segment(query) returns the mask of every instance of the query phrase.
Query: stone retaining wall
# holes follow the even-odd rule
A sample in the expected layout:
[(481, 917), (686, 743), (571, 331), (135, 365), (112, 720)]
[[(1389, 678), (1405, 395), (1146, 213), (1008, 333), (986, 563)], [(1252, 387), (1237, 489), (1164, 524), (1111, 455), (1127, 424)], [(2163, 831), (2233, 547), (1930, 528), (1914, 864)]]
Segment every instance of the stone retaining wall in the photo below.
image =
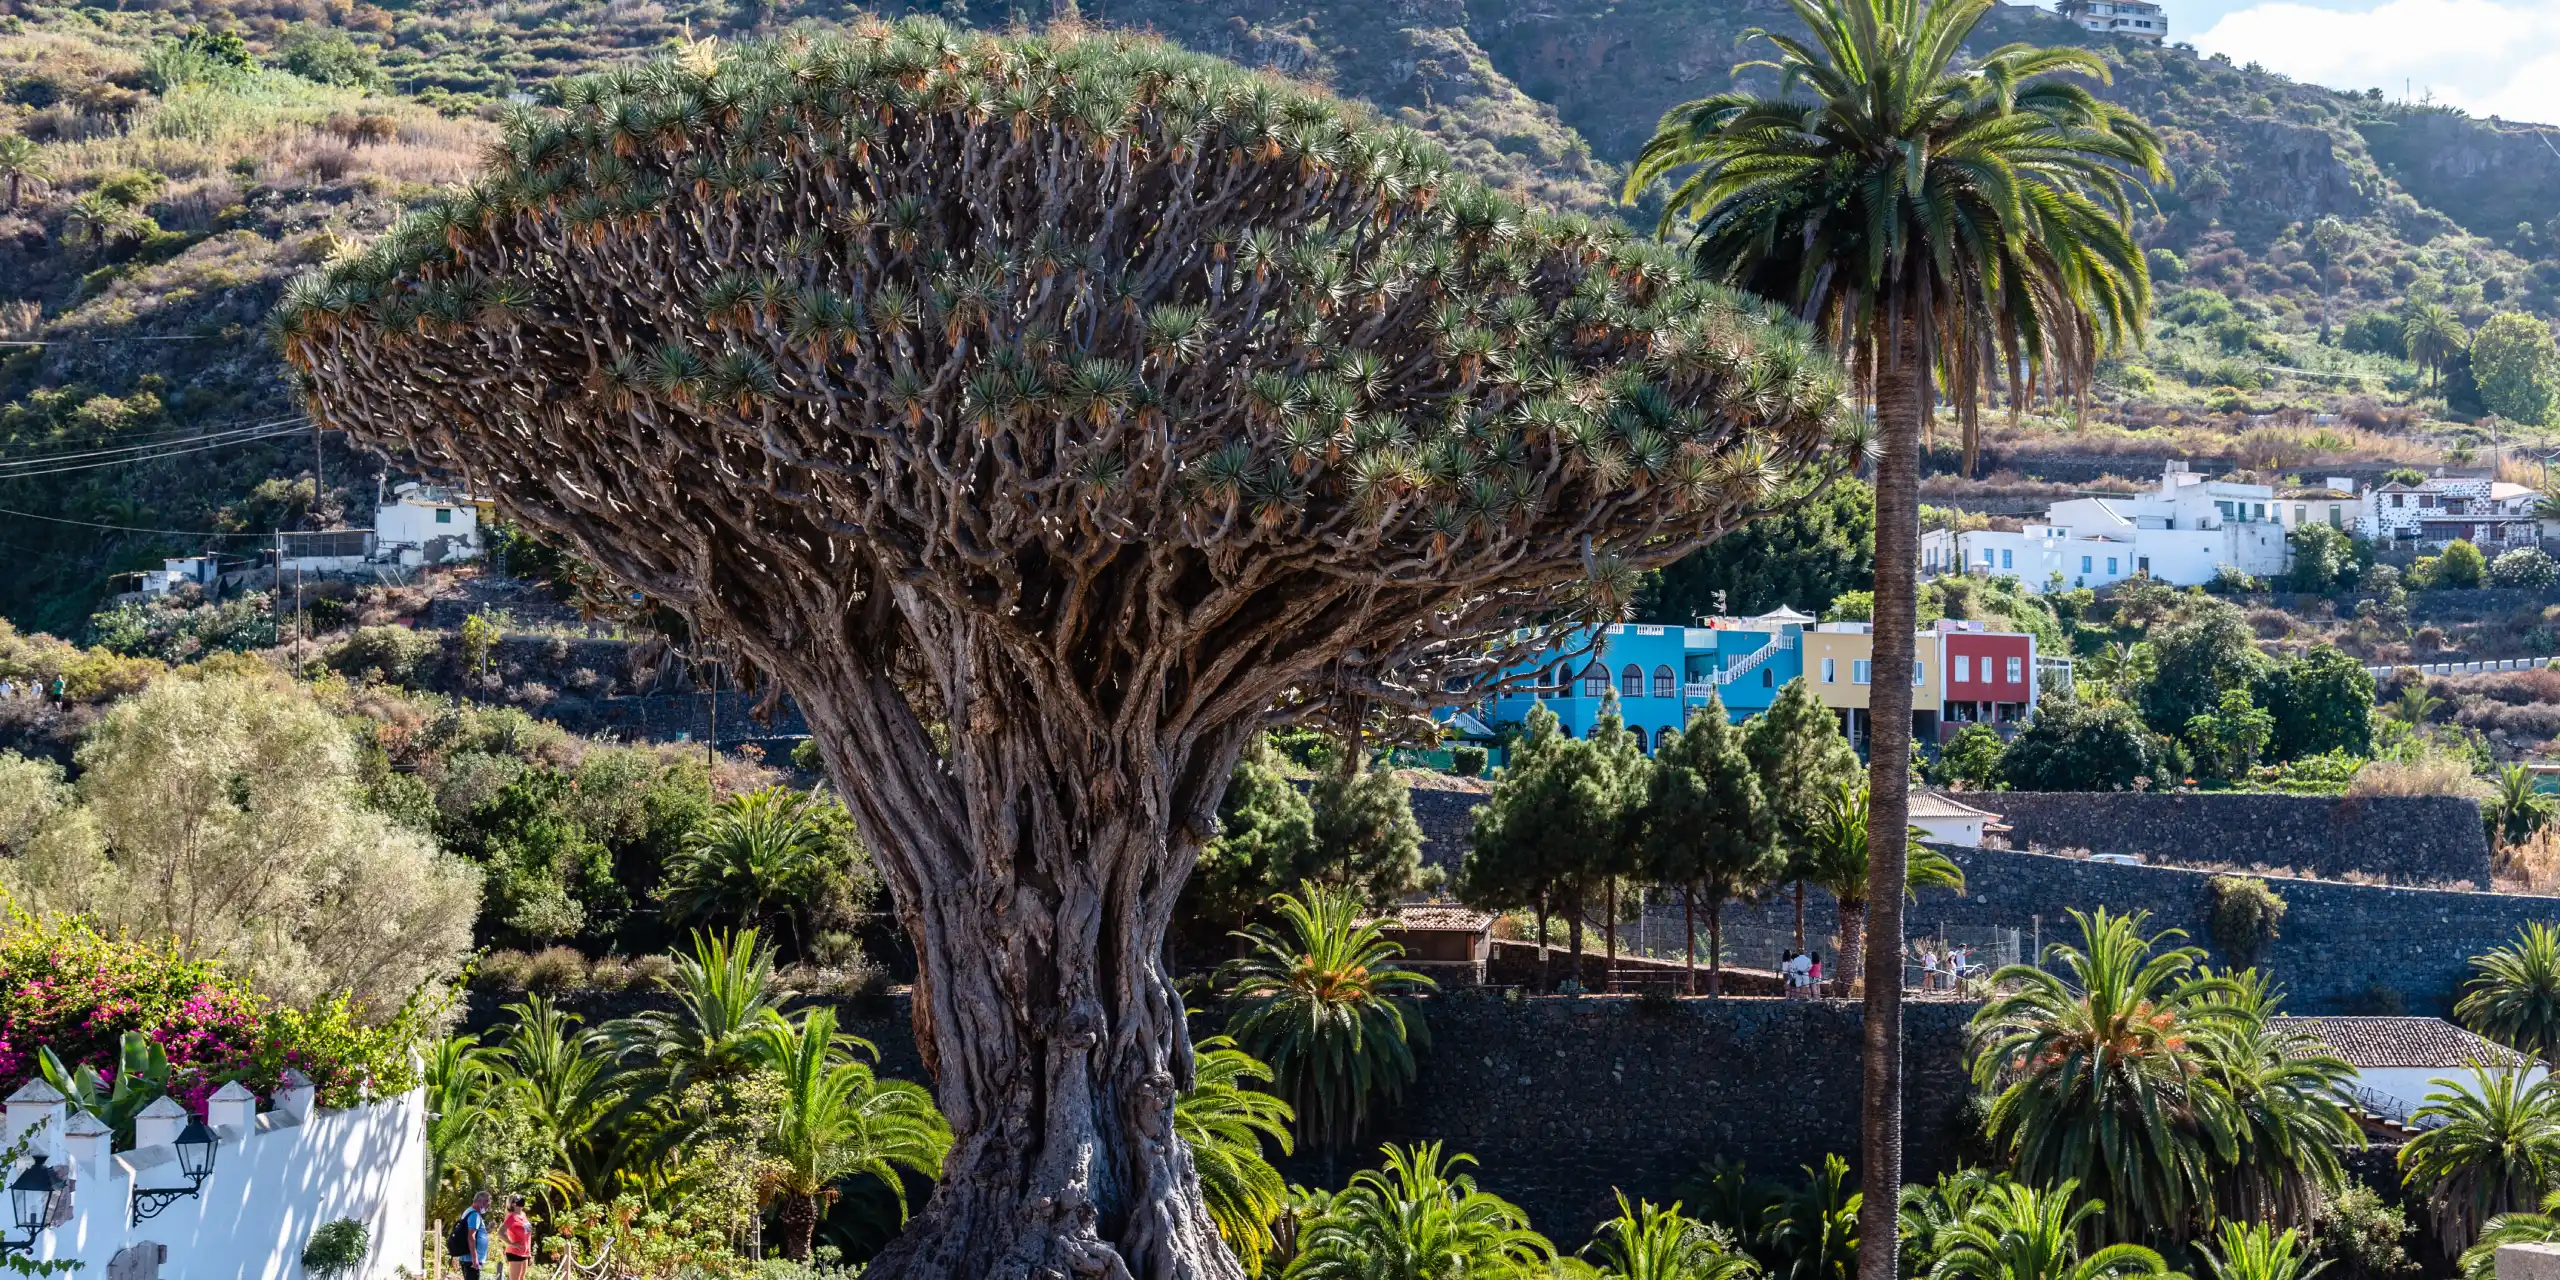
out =
[(1965, 793), (1963, 802), (2001, 814), (2011, 829), (2007, 842), (2015, 849), (2072, 850), (2139, 855), (2152, 864), (2274, 867), (2325, 878), (2363, 875), (2402, 885), (2489, 885), (2490, 852), (2476, 802), (2460, 797), (2316, 797), (2230, 793)]

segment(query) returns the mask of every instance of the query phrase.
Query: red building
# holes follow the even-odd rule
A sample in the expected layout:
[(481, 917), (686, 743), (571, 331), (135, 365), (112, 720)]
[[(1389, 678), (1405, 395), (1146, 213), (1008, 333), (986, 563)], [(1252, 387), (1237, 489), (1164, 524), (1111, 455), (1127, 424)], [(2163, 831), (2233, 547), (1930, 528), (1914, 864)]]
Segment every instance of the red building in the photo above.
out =
[(1939, 624), (1944, 698), (1939, 724), (1940, 741), (1951, 737), (1966, 724), (1983, 723), (1999, 728), (2024, 719), (2036, 697), (2037, 658), (2033, 636), (2020, 633), (2002, 633), (1974, 630), (1980, 623), (1944, 622)]

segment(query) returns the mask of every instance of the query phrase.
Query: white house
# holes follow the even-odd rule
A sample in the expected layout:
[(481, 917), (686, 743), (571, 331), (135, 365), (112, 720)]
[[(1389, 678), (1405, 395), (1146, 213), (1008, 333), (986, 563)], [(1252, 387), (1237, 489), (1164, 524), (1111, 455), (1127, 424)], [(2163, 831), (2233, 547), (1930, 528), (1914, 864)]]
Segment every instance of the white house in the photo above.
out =
[(2427, 1096), (2452, 1082), (2470, 1080), (2475, 1068), (2526, 1071), (2528, 1082), (2545, 1074), (2544, 1068), (2512, 1050), (2439, 1018), (2396, 1016), (2309, 1016), (2275, 1018), (2274, 1023), (2285, 1029), (2310, 1033), (2356, 1070), (2355, 1100), (2367, 1111), (2400, 1125), (2425, 1103)]
[(2165, 39), (2167, 24), (2162, 6), (2145, 0), (2058, 0), (2056, 13), (2087, 30), (2102, 34), (2126, 35), (2158, 44)]
[(1908, 799), (1908, 824), (1922, 832), (1922, 838), (1934, 842), (1970, 848), (1980, 848), (1985, 831), (2006, 831), (2000, 815), (1968, 806), (1940, 792), (1924, 790), (1915, 792)]
[(165, 559), (163, 569), (142, 571), (140, 575), (140, 594), (147, 598), (164, 595), (186, 584), (208, 587), (217, 582), (220, 576), (217, 558), (210, 555)]
[(479, 508), (469, 496), (448, 488), (410, 482), (394, 488), (391, 501), (378, 504), (373, 538), (373, 558), (412, 566), (455, 563), (477, 559), (484, 549), (479, 526)]
[[(76, 1261), (89, 1277), (168, 1277), (172, 1280), (299, 1280), (301, 1255), (318, 1226), (346, 1217), (365, 1223), (371, 1247), (354, 1280), (384, 1280), (422, 1273), (427, 1161), (424, 1091), (336, 1111), (318, 1108), (309, 1081), (289, 1072), (267, 1111), (240, 1083), (229, 1084), (209, 1098), (204, 1122), (214, 1138), (211, 1167), (202, 1179), (191, 1179), (182, 1163), (205, 1145), (185, 1146), (190, 1115), (174, 1101), (162, 1097), (139, 1113), (133, 1150), (110, 1152), (112, 1132), (88, 1114), (71, 1112), (61, 1094), (36, 1078), (8, 1097), (0, 1148), (32, 1134), (27, 1155), (43, 1155), (59, 1186), (51, 1226), (34, 1238), (32, 1259)], [(24, 1159), (0, 1174), (14, 1184), (33, 1162)]]
[(1922, 570), (1926, 575), (1961, 572), (1985, 576), (2014, 575), (2030, 590), (2044, 592), (2057, 576), (2065, 589), (2102, 586), (2139, 575), (2178, 585), (2198, 585), (2211, 581), (2224, 564), (2261, 577), (2281, 574), (2287, 566), (2286, 513), (2272, 486), (2215, 480), (2189, 470), (2184, 461), (2170, 461), (2155, 492), (2131, 496), (2078, 498), (2050, 504), (2044, 521), (2019, 530), (1929, 531), (1922, 537)]
[(2543, 532), (2537, 512), (2540, 495), (2529, 486), (2487, 479), (2434, 477), (2414, 486), (2394, 481), (2367, 492), (2362, 507), (2366, 535), (2377, 541), (2395, 541), (2435, 550), (2456, 539), (2467, 539), (2492, 556), (2503, 550), (2539, 544)]

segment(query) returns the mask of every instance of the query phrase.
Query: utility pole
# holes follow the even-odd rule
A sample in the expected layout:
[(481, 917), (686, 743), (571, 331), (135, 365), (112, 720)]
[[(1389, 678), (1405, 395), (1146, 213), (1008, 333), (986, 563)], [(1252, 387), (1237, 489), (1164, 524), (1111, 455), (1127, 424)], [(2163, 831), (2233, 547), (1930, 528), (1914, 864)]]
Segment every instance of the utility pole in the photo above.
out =
[(706, 738), (706, 769), (716, 769), (719, 680), (719, 668), (716, 662), (711, 664), (709, 678), (708, 732)]
[(322, 429), (319, 421), (315, 416), (312, 420), (314, 447), (314, 476), (315, 484), (314, 505), (312, 512), (317, 528), (327, 527), (322, 511), (325, 495), (325, 478), (323, 472), (323, 452)]
[(274, 575), (271, 590), (271, 625), (275, 642), (280, 645), (283, 640), (281, 613), (283, 578), (284, 544), (283, 531), (279, 528), (275, 533), (275, 552)]

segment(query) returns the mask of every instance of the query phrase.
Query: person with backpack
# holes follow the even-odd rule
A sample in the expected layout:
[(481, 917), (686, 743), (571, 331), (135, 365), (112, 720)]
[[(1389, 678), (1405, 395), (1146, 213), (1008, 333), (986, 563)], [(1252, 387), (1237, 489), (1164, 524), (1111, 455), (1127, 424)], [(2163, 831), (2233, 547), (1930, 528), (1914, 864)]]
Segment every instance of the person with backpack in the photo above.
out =
[(446, 1247), (447, 1254), (456, 1259), (465, 1280), (482, 1280), (482, 1271), (488, 1257), (490, 1234), (487, 1212), (491, 1205), (491, 1194), (484, 1190), (475, 1195), (469, 1208), (455, 1222), (448, 1232)]

